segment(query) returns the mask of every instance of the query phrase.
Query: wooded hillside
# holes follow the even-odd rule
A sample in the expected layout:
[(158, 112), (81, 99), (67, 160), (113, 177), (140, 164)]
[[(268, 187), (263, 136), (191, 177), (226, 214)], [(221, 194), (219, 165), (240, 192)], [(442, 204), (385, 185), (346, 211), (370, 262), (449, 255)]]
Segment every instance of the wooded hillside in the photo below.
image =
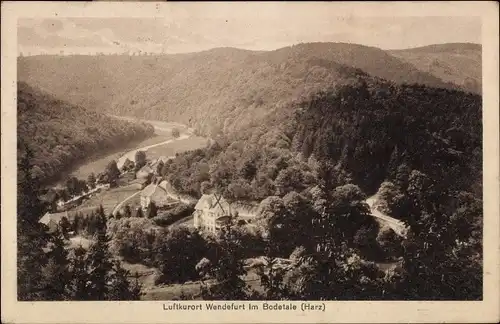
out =
[[(116, 114), (140, 116), (144, 118), (182, 122), (188, 124), (206, 134), (213, 135), (223, 132), (239, 131), (243, 127), (252, 123), (259, 124), (275, 111), (283, 111), (292, 100), (303, 100), (317, 91), (331, 89), (341, 80), (354, 74), (356, 70), (400, 84), (424, 84), (428, 86), (446, 88), (459, 88), (461, 81), (457, 81), (459, 85), (447, 82), (457, 80), (442, 79), (431, 73), (420, 70), (414, 65), (378, 48), (342, 43), (309, 43), (287, 47), (273, 51), (258, 52), (231, 48), (220, 48), (197, 53), (169, 55), (137, 56), (118, 55), (108, 56), (40, 56), (19, 58), (19, 80), (27, 80), (59, 97), (88, 108), (110, 111)], [(87, 96), (90, 91), (93, 95)]]
[(18, 140), (28, 145), (33, 152), (33, 175), (43, 182), (52, 178), (62, 171), (77, 163), (82, 162), (100, 152), (104, 152), (122, 147), (127, 142), (146, 138), (155, 132), (151, 125), (133, 123), (114, 119), (98, 112), (78, 106), (69, 104), (31, 86), (23, 82), (18, 82), (17, 96)]

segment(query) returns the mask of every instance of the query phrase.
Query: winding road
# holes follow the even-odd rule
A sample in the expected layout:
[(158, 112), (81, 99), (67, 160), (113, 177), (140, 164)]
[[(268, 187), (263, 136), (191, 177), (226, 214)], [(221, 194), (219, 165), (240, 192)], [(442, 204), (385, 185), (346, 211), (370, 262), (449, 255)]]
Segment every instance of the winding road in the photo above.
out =
[(378, 195), (374, 195), (365, 200), (368, 205), (369, 205), (371, 214), (374, 217), (379, 219), (393, 229), (396, 234), (401, 237), (406, 238), (408, 229), (407, 225), (402, 221), (395, 218), (389, 216), (383, 213), (378, 209), (376, 205), (378, 201)]

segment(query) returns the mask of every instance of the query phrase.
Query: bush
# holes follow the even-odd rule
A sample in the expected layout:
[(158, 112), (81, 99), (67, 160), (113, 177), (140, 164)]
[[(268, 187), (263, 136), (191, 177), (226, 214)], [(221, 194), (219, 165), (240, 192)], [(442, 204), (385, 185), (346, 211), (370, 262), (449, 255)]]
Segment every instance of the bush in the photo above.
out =
[(152, 219), (155, 224), (159, 226), (168, 226), (179, 220), (192, 214), (194, 210), (193, 206), (188, 205), (184, 204), (180, 204), (166, 212), (161, 213), (161, 215), (157, 216)]

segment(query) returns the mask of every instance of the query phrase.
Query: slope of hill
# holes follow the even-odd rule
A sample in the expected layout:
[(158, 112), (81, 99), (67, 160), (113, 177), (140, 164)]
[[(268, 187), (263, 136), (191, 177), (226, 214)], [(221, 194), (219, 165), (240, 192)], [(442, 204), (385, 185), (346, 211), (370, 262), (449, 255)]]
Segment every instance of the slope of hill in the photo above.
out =
[(429, 73), (445, 81), (455, 83), (465, 90), (480, 94), (482, 90), (482, 48), (480, 44), (464, 43), (451, 43), (449, 44), (439, 44), (410, 49), (389, 51), (389, 53), (406, 62), (410, 63), (423, 72)]
[[(406, 170), (419, 170), (437, 182), (436, 190), (442, 192), (466, 190), (481, 196), (482, 138), (481, 99), (479, 95), (455, 90), (434, 88), (418, 85), (399, 85), (364, 74), (360, 74), (349, 82), (339, 84), (333, 89), (313, 94), (301, 102), (292, 103), (283, 109), (288, 115), (278, 112), (268, 116), (265, 122), (240, 130), (236, 136), (219, 139), (217, 144), (206, 150), (199, 150), (181, 155), (166, 166), (162, 173), (178, 191), (198, 196), (206, 189), (216, 188), (229, 199), (261, 200), (268, 196), (285, 194), (293, 190), (300, 192), (328, 179), (336, 185), (354, 183), (370, 194), (375, 192), (382, 182)], [(331, 166), (320, 174), (315, 160)]]
[(118, 148), (129, 141), (143, 139), (153, 134), (154, 130), (151, 125), (139, 124), (116, 120), (101, 113), (63, 102), (23, 82), (18, 82), (17, 98), (18, 140), (28, 145), (33, 152), (33, 173), (41, 182), (57, 177), (59, 172), (66, 170), (74, 164), (92, 156), (96, 153)]
[(419, 83), (437, 87), (454, 88), (453, 84), (447, 84), (431, 74), (423, 72), (378, 48), (342, 43), (307, 43), (266, 52), (258, 52), (228, 48), (220, 48), (197, 53), (153, 56), (71, 56), (67, 57), (45, 56), (19, 58), (18, 79), (29, 81), (59, 97), (92, 109), (100, 109), (110, 111), (116, 114), (140, 116), (144, 118), (177, 121), (189, 124), (204, 133), (212, 135), (222, 132), (238, 131), (247, 124), (258, 124), (275, 111), (283, 110), (291, 101), (300, 100), (317, 91), (332, 88), (338, 83), (364, 72), (398, 83)]

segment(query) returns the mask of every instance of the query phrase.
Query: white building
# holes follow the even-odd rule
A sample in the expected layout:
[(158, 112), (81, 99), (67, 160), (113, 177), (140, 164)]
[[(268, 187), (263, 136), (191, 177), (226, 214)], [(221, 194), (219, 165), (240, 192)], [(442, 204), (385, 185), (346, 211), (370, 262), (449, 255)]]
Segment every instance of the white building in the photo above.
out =
[(213, 194), (204, 194), (197, 203), (193, 214), (194, 218), (194, 226), (201, 230), (215, 233), (222, 228), (222, 226), (232, 218), (244, 219), (250, 219), (256, 216), (258, 207), (258, 205), (254, 204), (235, 203), (229, 204), (222, 196)]

